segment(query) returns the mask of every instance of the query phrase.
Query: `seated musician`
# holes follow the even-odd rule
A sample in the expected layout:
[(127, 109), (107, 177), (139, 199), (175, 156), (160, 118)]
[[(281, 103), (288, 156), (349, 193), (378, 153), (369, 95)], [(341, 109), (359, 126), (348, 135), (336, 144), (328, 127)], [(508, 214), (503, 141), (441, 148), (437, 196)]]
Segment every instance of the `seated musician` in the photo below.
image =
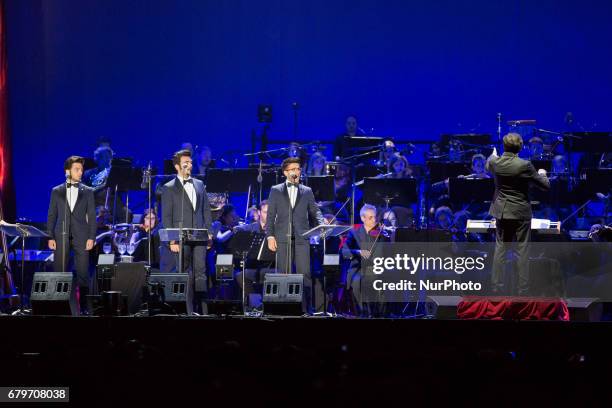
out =
[(428, 152), (426, 152), (425, 156), (426, 161), (436, 161), (434, 162), (441, 161), (444, 157), (444, 155), (440, 146), (440, 143), (436, 142), (431, 143), (431, 144)]
[(364, 276), (371, 277), (366, 271), (367, 262), (373, 258), (380, 250), (380, 246), (376, 246), (378, 242), (386, 242), (389, 240), (380, 234), (377, 221), (377, 212), (376, 207), (368, 204), (364, 204), (360, 211), (360, 217), (363, 224), (359, 227), (350, 231), (345, 241), (340, 250), (342, 258), (349, 261), (349, 265), (347, 269), (345, 287), (349, 291), (356, 306), (358, 314), (362, 316), (382, 315), (384, 305), (373, 302), (366, 302), (362, 292), (362, 286), (364, 283)]
[(251, 206), (247, 211), (247, 216), (245, 221), (247, 225), (250, 224), (255, 223), (260, 220), (259, 219), (259, 211), (257, 206)]
[(318, 151), (311, 155), (309, 160), (306, 174), (309, 176), (324, 176), (328, 174), (326, 163), (326, 158), (324, 154)]
[(376, 164), (379, 169), (384, 173), (388, 173), (392, 171), (391, 168), (391, 161), (398, 153), (395, 145), (392, 140), (386, 140), (383, 145), (380, 155), (379, 159)]
[[(115, 207), (115, 194), (114, 189), (107, 185), (107, 181), (110, 174), (111, 165), (114, 154), (113, 150), (108, 145), (103, 145), (94, 150), (94, 160), (96, 164), (96, 168), (90, 169), (85, 172), (83, 176), (83, 183), (94, 189), (94, 197), (96, 206), (106, 207), (111, 214)], [(125, 220), (126, 209), (120, 196), (118, 196), (116, 203), (116, 218)]]
[[(334, 176), (335, 200), (334, 208), (331, 212), (335, 213), (339, 211), (341, 212), (337, 215), (337, 220), (348, 221), (349, 217), (348, 205), (344, 205), (351, 196), (352, 187), (351, 170), (346, 164), (341, 164), (336, 168), (336, 172)], [(356, 202), (358, 202), (359, 198), (356, 194)], [(360, 189), (355, 192), (361, 194)], [(324, 210), (329, 211), (329, 208)], [(343, 204), (345, 208), (342, 208)]]
[(478, 179), (491, 178), (491, 175), (487, 172), (485, 168), (486, 160), (485, 156), (482, 154), (476, 154), (472, 156), (471, 163), (471, 169), (472, 173), (468, 175), (464, 175), (458, 176), (464, 178), (471, 178)]
[(130, 242), (135, 245), (136, 248), (133, 254), (134, 262), (148, 262), (149, 252), (149, 243), (148, 245), (149, 230), (151, 233), (151, 266), (155, 268), (159, 268), (160, 260), (160, 243), (158, 223), (158, 217), (155, 209), (146, 209), (143, 215), (142, 223), (137, 226), (137, 230), (133, 233)]
[(449, 161), (454, 162), (459, 162), (463, 161), (464, 151), (463, 144), (458, 140), (454, 139), (449, 141), (448, 148), (448, 157)]
[(398, 179), (411, 178), (413, 173), (408, 161), (404, 155), (394, 154), (390, 160), (390, 171), (392, 174), (387, 178), (396, 178)]
[(381, 221), (385, 226), (395, 228), (410, 227), (414, 227), (414, 212), (413, 208), (409, 207), (398, 206), (394, 206), (382, 212), (382, 217)]
[(216, 167), (213, 159), (212, 158), (212, 153), (211, 149), (207, 146), (202, 146), (200, 150), (198, 157), (197, 168), (197, 174), (204, 176), (206, 176), (209, 169)]
[(346, 156), (343, 151), (344, 141), (345, 137), (363, 136), (364, 132), (359, 128), (357, 119), (356, 115), (351, 114), (346, 117), (345, 122), (345, 128), (344, 132), (337, 136), (334, 142), (333, 154), (336, 161), (340, 160), (344, 156)]
[[(262, 283), (266, 273), (273, 273), (274, 269), (270, 262), (266, 263), (257, 261), (247, 261), (245, 272), (245, 295), (250, 307), (258, 307), (261, 303), (261, 299), (252, 299), (252, 294), (260, 292), (256, 290)], [(257, 220), (251, 223), (237, 227), (235, 231), (247, 231), (265, 234), (265, 230), (267, 219), (268, 204), (267, 200), (263, 200), (259, 205), (257, 211)], [(242, 291), (242, 270), (238, 270), (235, 277), (238, 286)]]
[(542, 139), (537, 136), (533, 136), (528, 142), (529, 146), (530, 160), (542, 160), (544, 153), (544, 143)]
[(225, 204), (222, 209), (218, 220), (214, 221), (211, 228), (211, 233), (213, 237), (213, 247), (216, 253), (227, 253), (226, 245), (229, 240), (234, 234), (234, 229), (238, 226), (239, 220), (235, 207), (231, 204)]
[(436, 209), (434, 216), (435, 228), (439, 230), (449, 230), (453, 223), (454, 219), (452, 210), (446, 206), (441, 206)]

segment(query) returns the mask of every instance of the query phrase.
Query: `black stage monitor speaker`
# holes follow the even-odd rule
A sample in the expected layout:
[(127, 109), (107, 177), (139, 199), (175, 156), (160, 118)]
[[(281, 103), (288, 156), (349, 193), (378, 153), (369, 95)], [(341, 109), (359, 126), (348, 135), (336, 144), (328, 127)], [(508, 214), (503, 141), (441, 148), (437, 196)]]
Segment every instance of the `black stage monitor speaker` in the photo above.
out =
[(149, 285), (157, 285), (163, 290), (165, 302), (170, 307), (172, 312), (178, 314), (191, 314), (192, 312), (191, 292), (189, 289), (189, 278), (188, 274), (176, 273), (152, 273), (149, 278)]
[(73, 274), (69, 272), (38, 272), (34, 274), (30, 299), (33, 315), (67, 315), (78, 316), (78, 309), (76, 301), (76, 295), (73, 290)]
[(570, 321), (589, 321), (587, 322), (601, 321), (603, 309), (603, 302), (602, 304), (598, 298), (567, 298), (566, 301), (570, 316)]
[(426, 300), (426, 310), (428, 316), (432, 316), (438, 319), (448, 320), (457, 319), (457, 307), (463, 298), (460, 296), (429, 296)]
[(263, 302), (265, 314), (299, 316), (303, 314), (302, 302), (303, 292), (303, 285), (304, 279), (302, 274), (282, 274), (270, 273), (265, 275), (264, 281)]
[(114, 265), (114, 275), (110, 282), (110, 291), (117, 291), (128, 297), (128, 314), (134, 314), (141, 310), (144, 291), (146, 287), (146, 274), (145, 263), (136, 262), (138, 263), (118, 263)]

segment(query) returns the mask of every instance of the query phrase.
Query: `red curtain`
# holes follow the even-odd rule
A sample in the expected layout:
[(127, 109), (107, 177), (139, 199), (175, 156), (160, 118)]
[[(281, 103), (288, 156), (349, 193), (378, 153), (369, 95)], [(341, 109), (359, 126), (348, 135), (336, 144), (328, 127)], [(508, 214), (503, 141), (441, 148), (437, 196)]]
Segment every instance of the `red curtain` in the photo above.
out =
[(15, 221), (16, 215), (15, 195), (11, 167), (11, 147), (8, 122), (8, 92), (7, 63), (6, 29), (5, 20), (4, 0), (0, 0), (0, 198), (2, 201), (2, 212), (3, 218), (11, 222)]
[(552, 298), (548, 299), (544, 298), (480, 297), (466, 297), (458, 304), (457, 315), (459, 319), (480, 319), (503, 320), (554, 320), (569, 321), (569, 311), (567, 305), (562, 299), (556, 298)]

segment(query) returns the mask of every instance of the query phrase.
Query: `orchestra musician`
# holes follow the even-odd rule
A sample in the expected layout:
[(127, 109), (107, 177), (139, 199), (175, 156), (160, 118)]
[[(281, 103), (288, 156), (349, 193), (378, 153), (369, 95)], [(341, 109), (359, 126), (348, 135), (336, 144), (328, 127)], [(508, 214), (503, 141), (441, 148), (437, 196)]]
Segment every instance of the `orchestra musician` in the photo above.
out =
[(367, 271), (368, 262), (379, 252), (378, 242), (388, 242), (389, 238), (383, 233), (381, 224), (377, 222), (377, 211), (376, 207), (365, 203), (360, 210), (360, 217), (363, 224), (357, 228), (350, 230), (346, 240), (340, 250), (341, 257), (349, 262), (346, 277), (345, 287), (349, 292), (357, 308), (357, 312), (361, 317), (382, 316), (384, 312), (384, 305), (367, 298), (364, 294), (363, 284), (365, 285), (364, 281), (369, 275)]

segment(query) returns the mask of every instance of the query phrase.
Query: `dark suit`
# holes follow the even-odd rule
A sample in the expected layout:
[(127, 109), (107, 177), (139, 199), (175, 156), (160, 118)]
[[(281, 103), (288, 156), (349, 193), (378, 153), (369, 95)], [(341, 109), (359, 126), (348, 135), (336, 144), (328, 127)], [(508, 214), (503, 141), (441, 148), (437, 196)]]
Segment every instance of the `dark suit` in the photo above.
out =
[(266, 237), (275, 237), (278, 246), (276, 251), (277, 259), (276, 263), (277, 273), (291, 273), (287, 269), (287, 253), (288, 245), (292, 245), (292, 251), (296, 272), (304, 275), (304, 300), (309, 310), (312, 306), (312, 281), (310, 267), (310, 254), (309, 239), (302, 237), (302, 234), (314, 226), (323, 224), (324, 220), (320, 210), (316, 204), (313, 192), (309, 187), (299, 184), (295, 205), (292, 211), (292, 237), (288, 238), (290, 207), (290, 201), (287, 184), (283, 183), (272, 187), (268, 199), (268, 210), (266, 230)]
[[(78, 186), (78, 196), (72, 212), (67, 204), (66, 191), (66, 182), (52, 189), (47, 221), (47, 229), (51, 239), (56, 240), (56, 248), (54, 256), (54, 268), (56, 272), (64, 271), (63, 264), (68, 270), (68, 258), (71, 249), (74, 253), (74, 260), (77, 284), (81, 289), (81, 299), (86, 295), (89, 287), (89, 255), (86, 246), (87, 239), (95, 240), (97, 227), (94, 197), (93, 190), (81, 183)], [(64, 220), (67, 236), (63, 236)], [(77, 189), (71, 186), (71, 190)]]
[(544, 176), (539, 175), (530, 161), (519, 158), (516, 154), (505, 152), (501, 157), (493, 156), (489, 158), (486, 164), (486, 170), (493, 174), (495, 182), (495, 192), (489, 212), (496, 220), (496, 246), (493, 266), (492, 283), (492, 291), (499, 292), (502, 288), (503, 269), (508, 247), (507, 242), (511, 242), (516, 239), (518, 260), (517, 262), (519, 295), (527, 295), (529, 282), (528, 257), (528, 250), (532, 213), (528, 192), (530, 183), (544, 190), (551, 188), (548, 179)]
[[(374, 250), (369, 259), (377, 256), (381, 256), (379, 243), (374, 244), (376, 241), (381, 242), (386, 242), (389, 240), (381, 236), (377, 238), (367, 233), (363, 225), (350, 231), (340, 250), (343, 259), (347, 260), (349, 263), (346, 274), (346, 289), (351, 289), (354, 300), (360, 309), (362, 314), (369, 314), (362, 295), (362, 287), (366, 273), (366, 269), (368, 265), (368, 261), (363, 260), (359, 250)], [(377, 305), (381, 307), (375, 308), (382, 312), (382, 305)]]
[[(202, 181), (192, 178), (195, 191), (196, 199), (196, 206), (195, 210), (182, 184), (177, 177), (176, 177), (164, 185), (162, 196), (162, 222), (164, 228), (180, 228), (181, 224), (183, 228), (207, 228), (210, 232), (212, 221), (212, 217), (207, 194)], [(183, 251), (183, 269), (190, 272), (190, 276), (195, 282), (195, 292), (205, 292), (207, 288), (206, 266), (205, 262), (206, 256), (206, 245), (199, 245), (197, 246), (184, 246)], [(178, 259), (178, 254), (174, 256)]]

